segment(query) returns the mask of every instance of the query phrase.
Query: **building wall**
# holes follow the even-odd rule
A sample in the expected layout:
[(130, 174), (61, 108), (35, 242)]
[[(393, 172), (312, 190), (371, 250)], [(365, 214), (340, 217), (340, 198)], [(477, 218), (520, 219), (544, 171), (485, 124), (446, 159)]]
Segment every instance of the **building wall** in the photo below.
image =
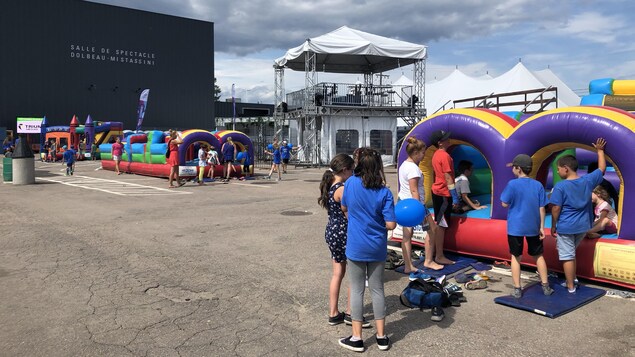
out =
[(53, 1), (47, 0), (5, 0), (0, 3), (0, 68), (2, 72), (0, 84), (0, 127), (16, 128), (16, 117), (47, 117), (48, 125), (68, 125), (73, 115), (77, 115), (83, 125), (88, 114), (97, 121), (122, 121), (125, 129), (135, 129), (137, 107), (141, 90), (149, 87), (150, 93), (142, 129), (193, 128), (212, 129), (214, 125), (213, 82), (214, 74), (213, 23), (76, 0)]

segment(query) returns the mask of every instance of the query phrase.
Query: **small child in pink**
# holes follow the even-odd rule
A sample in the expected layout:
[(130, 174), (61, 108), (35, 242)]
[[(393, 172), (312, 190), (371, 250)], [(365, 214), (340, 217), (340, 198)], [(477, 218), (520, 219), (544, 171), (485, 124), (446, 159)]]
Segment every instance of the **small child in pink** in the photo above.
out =
[(596, 186), (591, 194), (594, 207), (595, 218), (593, 226), (587, 233), (587, 238), (599, 238), (603, 234), (613, 234), (617, 233), (617, 215), (611, 204), (611, 199), (607, 191), (601, 186)]

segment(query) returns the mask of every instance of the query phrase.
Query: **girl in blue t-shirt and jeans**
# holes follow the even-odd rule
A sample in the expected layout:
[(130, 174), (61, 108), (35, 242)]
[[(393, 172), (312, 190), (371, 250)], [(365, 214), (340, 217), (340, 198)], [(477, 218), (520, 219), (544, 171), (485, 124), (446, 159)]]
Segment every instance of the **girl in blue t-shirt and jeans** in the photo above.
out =
[(387, 230), (396, 228), (393, 197), (390, 190), (386, 188), (383, 179), (383, 166), (380, 154), (375, 149), (363, 148), (359, 152), (359, 160), (353, 176), (346, 181), (341, 202), (342, 211), (347, 215), (348, 221), (346, 251), (348, 276), (351, 293), (350, 299), (352, 323), (352, 335), (339, 340), (340, 345), (350, 350), (358, 352), (364, 351), (364, 344), (362, 338), (363, 310), (363, 302), (366, 279), (372, 296), (372, 303), (377, 332), (376, 339), (379, 350), (386, 350), (390, 348), (390, 341), (384, 330), (385, 324), (385, 302), (383, 278), (385, 261), (387, 254)]

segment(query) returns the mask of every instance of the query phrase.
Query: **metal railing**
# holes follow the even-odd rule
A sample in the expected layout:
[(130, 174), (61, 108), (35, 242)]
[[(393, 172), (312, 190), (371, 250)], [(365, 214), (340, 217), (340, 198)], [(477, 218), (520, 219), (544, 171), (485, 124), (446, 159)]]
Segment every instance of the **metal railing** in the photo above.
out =
[(370, 85), (343, 83), (323, 82), (317, 84), (311, 88), (288, 93), (286, 97), (288, 108), (290, 110), (296, 110), (303, 107), (306, 99), (306, 92), (313, 94), (315, 99), (315, 106), (344, 106), (369, 107), (407, 107), (411, 106), (411, 99), (413, 91), (413, 86), (395, 85)]

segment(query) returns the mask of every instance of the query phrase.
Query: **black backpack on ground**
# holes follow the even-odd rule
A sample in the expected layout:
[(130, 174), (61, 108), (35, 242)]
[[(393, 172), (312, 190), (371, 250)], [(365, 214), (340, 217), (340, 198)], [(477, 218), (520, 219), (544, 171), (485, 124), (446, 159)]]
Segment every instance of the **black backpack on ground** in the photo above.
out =
[(403, 290), (400, 296), (400, 300), (403, 305), (410, 308), (428, 309), (434, 307), (440, 307), (449, 306), (449, 296), (445, 293), (441, 284), (433, 280), (426, 280), (419, 278), (409, 282), (408, 286)]

